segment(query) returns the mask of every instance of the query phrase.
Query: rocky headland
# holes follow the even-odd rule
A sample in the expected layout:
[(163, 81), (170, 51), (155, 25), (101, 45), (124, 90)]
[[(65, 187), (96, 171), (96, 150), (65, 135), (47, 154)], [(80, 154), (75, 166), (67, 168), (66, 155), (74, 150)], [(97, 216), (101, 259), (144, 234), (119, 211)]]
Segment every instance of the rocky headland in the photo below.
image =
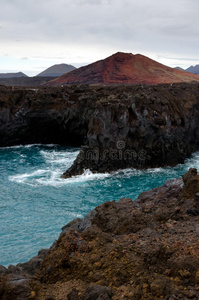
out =
[(82, 146), (80, 153), (69, 170), (62, 175), (66, 178), (83, 173), (85, 169), (89, 169), (93, 172), (109, 172), (124, 168), (143, 168), (173, 165), (184, 162), (185, 158), (198, 149), (199, 143), (199, 129), (198, 125), (199, 111), (199, 84), (194, 84), (177, 83), (172, 85), (168, 84), (151, 86), (147, 85), (96, 86), (77, 86), (30, 88), (18, 88), (0, 87), (0, 146), (10, 146), (19, 144), (52, 143), (75, 146)]
[(109, 172), (124, 168), (142, 168), (166, 166), (184, 162), (185, 158), (189, 156), (192, 152), (198, 149), (199, 133), (198, 125), (199, 109), (199, 86), (196, 84), (176, 84), (173, 85), (141, 86), (143, 85), (102, 88), (104, 93), (96, 104), (95, 109), (88, 125), (87, 139), (87, 143), (82, 147), (80, 152), (70, 169), (63, 174), (65, 178), (84, 173), (84, 169), (89, 169), (93, 172)]
[[(25, 263), (16, 266), (0, 267), (0, 299), (5, 300), (37, 299), (42, 300), (89, 300), (154, 299), (182, 300), (199, 298), (199, 251), (198, 247), (199, 199), (199, 176), (196, 169), (191, 169), (182, 178), (166, 181), (163, 186), (143, 193), (134, 201), (128, 198), (104, 203), (89, 213), (83, 220), (77, 218), (63, 227), (60, 236), (49, 249), (40, 250), (37, 256)], [(121, 168), (132, 167), (143, 168), (178, 164), (198, 148), (199, 134), (198, 124), (199, 110), (199, 84), (167, 84), (161, 85), (81, 86), (30, 88), (18, 88), (0, 87), (0, 146), (34, 143), (56, 143), (75, 146), (83, 145), (77, 158), (69, 170), (62, 177), (67, 177), (80, 174), (87, 168), (94, 172), (110, 172)]]
[(28, 262), (14, 266), (10, 265), (7, 269), (0, 265), (0, 299), (5, 300), (33, 299), (44, 300), (110, 300), (132, 299), (153, 300), (165, 299), (172, 300), (179, 299), (183, 300), (199, 298), (199, 249), (198, 245), (199, 221), (199, 176), (196, 169), (190, 169), (182, 178), (169, 180), (162, 186), (140, 194), (138, 198), (134, 201), (128, 198), (104, 203), (87, 214), (84, 219), (76, 219), (63, 227), (60, 236), (49, 249), (40, 250), (37, 256), (33, 258)]

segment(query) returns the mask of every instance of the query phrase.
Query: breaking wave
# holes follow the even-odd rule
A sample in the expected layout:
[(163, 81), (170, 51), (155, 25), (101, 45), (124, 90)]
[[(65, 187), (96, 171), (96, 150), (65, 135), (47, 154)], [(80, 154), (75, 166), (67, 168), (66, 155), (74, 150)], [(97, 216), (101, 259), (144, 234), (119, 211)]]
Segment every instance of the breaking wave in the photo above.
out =
[(111, 174), (94, 174), (89, 170), (85, 170), (83, 174), (79, 176), (75, 176), (69, 179), (59, 178), (65, 170), (70, 167), (79, 152), (80, 148), (68, 148), (50, 144), (48, 145), (38, 145), (17, 146), (0, 148), (0, 170), (1, 174), (0, 181), (0, 224), (1, 228), (0, 237), (1, 241), (0, 250), (0, 264), (7, 266), (13, 264), (26, 261), (37, 254), (39, 249), (49, 247), (58, 236), (62, 227), (74, 218), (85, 216), (87, 212), (106, 201), (118, 200), (124, 197), (128, 197), (135, 200), (140, 193), (163, 184), (167, 179), (176, 178), (187, 172), (190, 167), (194, 167), (199, 169), (199, 151), (194, 154), (182, 165), (178, 165), (173, 168), (159, 168), (143, 170), (130, 169), (120, 170)]

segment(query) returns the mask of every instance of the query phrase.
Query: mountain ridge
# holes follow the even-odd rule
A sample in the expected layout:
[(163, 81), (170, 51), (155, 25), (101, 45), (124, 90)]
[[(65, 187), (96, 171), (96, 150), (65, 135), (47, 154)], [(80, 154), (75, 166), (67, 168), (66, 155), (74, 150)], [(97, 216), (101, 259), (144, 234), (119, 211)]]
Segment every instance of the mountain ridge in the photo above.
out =
[(27, 75), (22, 72), (17, 72), (15, 73), (0, 73), (0, 78), (6, 78), (4, 79), (9, 78), (14, 78), (25, 77), (29, 77)]
[(196, 74), (198, 75), (199, 73), (199, 64), (198, 64), (194, 66), (193, 65), (186, 69), (186, 71), (191, 73)]
[(62, 75), (67, 73), (76, 69), (76, 67), (74, 67), (74, 66), (63, 63), (61, 64), (56, 64), (48, 68), (37, 75), (35, 76), (39, 77), (46, 76), (44, 77), (48, 76), (51, 76), (58, 77)]
[(199, 76), (183, 71), (177, 70), (164, 65), (143, 55), (139, 54), (126, 53), (118, 52), (104, 59), (79, 68), (61, 76), (47, 83), (47, 85), (57, 85), (57, 86), (65, 84), (141, 84), (139, 83), (147, 84), (170, 83), (184, 82), (199, 81)]

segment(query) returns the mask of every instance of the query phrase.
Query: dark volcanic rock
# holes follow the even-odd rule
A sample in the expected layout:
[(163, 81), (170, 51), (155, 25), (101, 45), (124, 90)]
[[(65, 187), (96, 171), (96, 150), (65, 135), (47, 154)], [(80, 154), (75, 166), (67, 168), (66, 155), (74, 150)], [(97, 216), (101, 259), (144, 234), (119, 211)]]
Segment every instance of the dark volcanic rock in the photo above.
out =
[(95, 285), (93, 286), (92, 286), (87, 289), (82, 297), (82, 300), (108, 300), (112, 299), (112, 293), (111, 289), (106, 287), (106, 286)]
[[(139, 168), (156, 167), (183, 163), (185, 158), (198, 148), (199, 136), (198, 122), (199, 114), (199, 90), (198, 85), (189, 85), (185, 86), (180, 84), (173, 86), (164, 85), (143, 87), (141, 86), (113, 88), (111, 93), (96, 103), (96, 107), (89, 124), (87, 136), (88, 140), (88, 144), (82, 148), (72, 167), (63, 174), (65, 178), (84, 173), (84, 169), (89, 169), (93, 172), (108, 172), (131, 167)], [(157, 117), (152, 116), (155, 110), (157, 113)]]
[[(68, 145), (79, 146), (84, 143), (88, 129), (88, 124), (94, 111), (95, 101), (90, 101), (90, 99), (83, 99), (82, 94), (76, 88), (58, 89), (47, 88), (35, 89), (26, 89), (16, 88), (13, 90), (10, 88), (0, 87), (0, 146), (7, 146), (19, 144), (40, 143), (54, 143)], [(86, 86), (84, 89), (86, 95)]]
[[(21, 268), (21, 273), (16, 272), (16, 267), (9, 268), (7, 272), (3, 271), (0, 275), (0, 296), (2, 300), (27, 299), (45, 300), (50, 299), (86, 300), (93, 299), (103, 300), (140, 299), (152, 300), (167, 299), (199, 299), (199, 249), (198, 245), (199, 221), (199, 216), (187, 212), (188, 209), (192, 210), (196, 207), (199, 197), (199, 186), (194, 183), (198, 175), (196, 169), (190, 169), (188, 173), (184, 175), (182, 179), (167, 180), (164, 185), (141, 194), (134, 202), (128, 198), (124, 198), (117, 202), (113, 201), (104, 203), (96, 208), (94, 213), (89, 214), (85, 219), (89, 220), (89, 224), (80, 230), (81, 220), (76, 220), (64, 227), (56, 243), (44, 254), (40, 267), (35, 266), (35, 272), (27, 272), (27, 268)], [(76, 227), (77, 231), (72, 228)]]
[(0, 87), (0, 146), (7, 146), (19, 144), (38, 143), (53, 143), (76, 146), (84, 145), (71, 168), (63, 174), (64, 178), (83, 173), (85, 169), (89, 169), (93, 172), (109, 172), (124, 168), (138, 168), (157, 167), (182, 163), (194, 151), (198, 149), (199, 141), (199, 129), (198, 125), (199, 111), (199, 88), (197, 84), (175, 84), (171, 85), (145, 86), (140, 85), (122, 86), (71, 86), (60, 88), (50, 88), (28, 89)]
[(193, 168), (191, 168), (184, 176), (183, 174), (184, 187), (181, 193), (181, 197), (184, 198), (194, 198), (194, 197), (199, 191), (199, 175), (197, 173), (197, 169)]
[(72, 290), (67, 296), (67, 300), (81, 300), (81, 298), (80, 298), (78, 290), (74, 289), (72, 289)]
[(23, 300), (30, 299), (31, 294), (30, 283), (30, 279), (25, 278), (24, 276), (16, 275), (10, 275), (4, 284), (0, 283), (0, 299), (5, 300)]

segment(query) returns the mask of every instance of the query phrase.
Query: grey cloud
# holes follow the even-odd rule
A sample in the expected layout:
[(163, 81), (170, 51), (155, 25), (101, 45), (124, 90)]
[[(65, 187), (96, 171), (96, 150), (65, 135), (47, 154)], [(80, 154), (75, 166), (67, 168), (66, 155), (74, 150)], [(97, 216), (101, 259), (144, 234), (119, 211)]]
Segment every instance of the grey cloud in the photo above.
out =
[(96, 45), (101, 44), (105, 47), (114, 46), (117, 50), (126, 49), (131, 49), (131, 53), (137, 48), (140, 52), (149, 51), (178, 54), (185, 56), (189, 53), (195, 57), (199, 44), (198, 38), (199, 28), (199, 20), (198, 16), (199, 6), (198, 0), (169, 0), (165, 1), (155, 0), (114, 0), (42, 0), (33, 2), (25, 0), (2, 0), (0, 14), (1, 43), (16, 40), (21, 40), (21, 43), (29, 42), (34, 46), (34, 42), (45, 42), (48, 46), (48, 52), (50, 45), (54, 43), (67, 46), (71, 43), (74, 45)]
[[(35, 59), (49, 59), (50, 60), (55, 58), (52, 56), (53, 57), (49, 56), (33, 56), (30, 58)], [(63, 57), (56, 57), (56, 59), (60, 59), (61, 60), (65, 59), (64, 55)]]
[(112, 0), (75, 0), (76, 3), (82, 5), (105, 5), (103, 4), (107, 5), (106, 4), (110, 5), (112, 2)]
[(187, 61), (198, 61), (199, 63), (199, 56), (198, 58), (194, 58), (193, 56), (193, 58), (187, 57), (176, 57), (164, 56), (158, 55), (157, 58), (159, 59), (164, 58), (172, 60)]
[[(127, 28), (133, 32), (144, 34), (145, 29), (147, 34), (150, 29), (151, 33), (159, 35), (161, 31), (162, 33), (176, 35), (182, 34), (185, 29), (189, 32), (195, 28), (190, 22), (189, 28), (183, 29), (181, 20), (183, 17), (183, 22), (187, 23), (184, 12), (185, 9), (179, 7), (179, 0), (168, 1), (161, 5), (159, 1), (154, 0), (149, 2), (141, 0), (137, 3), (137, 1), (121, 1), (117, 0), (113, 2), (104, 0), (76, 0), (75, 2), (58, 0), (54, 1), (48, 1), (42, 0), (34, 3), (24, 0), (12, 0), (12, 10), (9, 4), (6, 5), (7, 1), (3, 0), (5, 7), (3, 4), (3, 10), (0, 14), (1, 17), (7, 25), (7, 34), (21, 36), (25, 38), (35, 39), (44, 38), (48, 40), (65, 38), (74, 39), (78, 38), (83, 35), (85, 39), (90, 39), (89, 35), (96, 32), (102, 32), (104, 36), (114, 34), (110, 38), (115, 36), (116, 30), (113, 29), (119, 27), (119, 31), (123, 31), (124, 37), (126, 36), (125, 32)], [(186, 9), (188, 5), (188, 1), (183, 1)], [(109, 4), (109, 10), (103, 4)], [(90, 5), (88, 11), (86, 4)], [(11, 27), (12, 22), (16, 25)], [(82, 4), (81, 9), (78, 5)]]

